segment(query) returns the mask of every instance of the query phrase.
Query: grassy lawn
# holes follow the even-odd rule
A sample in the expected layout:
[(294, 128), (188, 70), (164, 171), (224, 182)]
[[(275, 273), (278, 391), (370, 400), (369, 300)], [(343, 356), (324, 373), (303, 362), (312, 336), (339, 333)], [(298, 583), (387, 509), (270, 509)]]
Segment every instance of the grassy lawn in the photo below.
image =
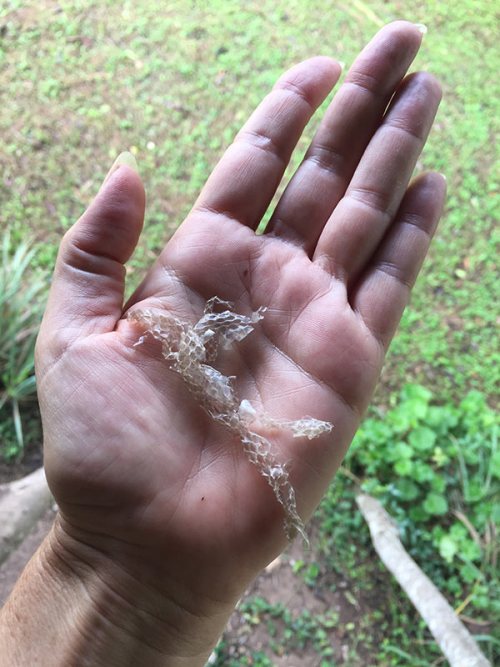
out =
[[(135, 153), (149, 198), (144, 235), (129, 267), (130, 290), (140, 279), (144, 271), (188, 211), (206, 177), (237, 130), (280, 73), (291, 64), (317, 53), (332, 55), (350, 64), (360, 48), (382, 24), (399, 17), (427, 24), (429, 30), (414, 68), (431, 70), (442, 81), (445, 99), (417, 171), (432, 167), (445, 173), (450, 184), (445, 216), (391, 352), (374, 402), (378, 414), (396, 405), (401, 387), (410, 380), (432, 390), (434, 403), (457, 405), (471, 389), (482, 393), (491, 407), (498, 396), (499, 366), (496, 304), (500, 297), (495, 267), (498, 250), (498, 159), (494, 138), (498, 131), (499, 65), (496, 5), (490, 0), (448, 2), (350, 1), (326, 4), (317, 0), (170, 2), (93, 0), (34, 1), (0, 0), (0, 135), (2, 139), (0, 192), (2, 229), (10, 229), (13, 241), (34, 240), (37, 250), (32, 270), (47, 274), (52, 268), (60, 237), (87, 206), (119, 151), (129, 150)], [(318, 573), (312, 582), (316, 587), (327, 568), (344, 567), (353, 582), (353, 595), (363, 596), (362, 587), (382, 579), (354, 506), (352, 482), (341, 477), (318, 515)], [(439, 654), (408, 604), (387, 584), (383, 619), (366, 603), (361, 644), (342, 664), (415, 665), (439, 664)], [(491, 656), (494, 648), (491, 604), (474, 607), (478, 632)], [(448, 593), (458, 607), (475, 590), (472, 582)], [(6, 408), (1, 408), (0, 437), (13, 438)], [(237, 664), (271, 665), (269, 652)], [(307, 143), (303, 140), (291, 166), (296, 166)], [(483, 598), (495, 596), (481, 579)], [(39, 438), (36, 423), (28, 429), (32, 440)], [(310, 563), (297, 568), (297, 576), (307, 574)], [(418, 428), (434, 428), (424, 416)], [(495, 457), (492, 439), (486, 465)], [(381, 648), (382, 634), (392, 649)], [(312, 123), (306, 134), (310, 139), (317, 123)], [(375, 634), (366, 629), (371, 624), (380, 628)], [(272, 612), (261, 605), (261, 616)]]

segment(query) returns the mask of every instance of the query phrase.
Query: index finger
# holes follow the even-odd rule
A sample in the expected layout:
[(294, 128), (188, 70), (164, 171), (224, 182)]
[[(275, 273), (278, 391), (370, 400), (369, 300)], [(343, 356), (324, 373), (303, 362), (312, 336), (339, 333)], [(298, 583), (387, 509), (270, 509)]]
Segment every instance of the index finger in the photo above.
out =
[(340, 75), (341, 65), (329, 57), (314, 57), (297, 65), (286, 72), (277, 82), (271, 92), (257, 108), (237, 135), (233, 143), (227, 150), (207, 182), (194, 206), (194, 211), (221, 213), (253, 228), (257, 227), (272, 198), (281, 179), (297, 142), (311, 117), (330, 91)]

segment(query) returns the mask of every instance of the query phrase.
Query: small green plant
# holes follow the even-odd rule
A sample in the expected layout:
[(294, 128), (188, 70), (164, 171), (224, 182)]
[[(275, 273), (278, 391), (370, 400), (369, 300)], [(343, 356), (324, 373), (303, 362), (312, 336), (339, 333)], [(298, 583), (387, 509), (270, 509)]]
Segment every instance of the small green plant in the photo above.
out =
[(451, 405), (433, 406), (431, 392), (422, 386), (406, 385), (398, 401), (385, 414), (366, 419), (355, 439), (348, 460), (352, 473), (364, 479), (362, 487), (368, 492), (379, 497), (399, 524), (402, 538), (410, 551), (435, 582), (462, 610), (470, 604), (478, 612), (500, 615), (498, 574), (496, 568), (500, 548), (495, 540), (500, 520), (498, 501), (500, 490), (500, 451), (498, 447), (498, 424), (495, 414), (488, 406), (483, 395), (476, 391), (470, 392), (457, 407)]
[(312, 648), (317, 655), (323, 658), (330, 658), (333, 654), (329, 631), (339, 624), (339, 615), (335, 610), (322, 614), (313, 614), (307, 609), (297, 613), (292, 613), (283, 603), (272, 604), (262, 597), (248, 598), (241, 606), (240, 611), (247, 625), (254, 626), (266, 621), (268, 634), (273, 639), (270, 643), (273, 652), (277, 655), (282, 655), (287, 652)]
[[(3, 454), (4, 458), (14, 458), (22, 452), (24, 443), (20, 406), (21, 402), (33, 397), (37, 393), (34, 372), (34, 346), (43, 309), (46, 284), (42, 278), (27, 274), (35, 251), (24, 242), (14, 247), (9, 233), (5, 233), (1, 249), (0, 283), (0, 411), (4, 411), (10, 404), (12, 427), (7, 423), (2, 424), (2, 433), (4, 437)], [(14, 439), (6, 436), (14, 431)]]

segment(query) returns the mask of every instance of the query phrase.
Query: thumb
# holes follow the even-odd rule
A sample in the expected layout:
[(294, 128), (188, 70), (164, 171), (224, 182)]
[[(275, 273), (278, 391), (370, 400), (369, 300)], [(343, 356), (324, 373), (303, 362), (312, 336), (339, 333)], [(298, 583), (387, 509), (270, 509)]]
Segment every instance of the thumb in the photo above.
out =
[(79, 220), (68, 231), (62, 240), (58, 255), (48, 302), (39, 337), (49, 342), (55, 356), (59, 356), (65, 348), (77, 339), (96, 333), (104, 333), (113, 330), (122, 312), (125, 281), (125, 264), (136, 247), (143, 224), (145, 205), (145, 193), (133, 156), (129, 153), (123, 153), (118, 156), (95, 199)]

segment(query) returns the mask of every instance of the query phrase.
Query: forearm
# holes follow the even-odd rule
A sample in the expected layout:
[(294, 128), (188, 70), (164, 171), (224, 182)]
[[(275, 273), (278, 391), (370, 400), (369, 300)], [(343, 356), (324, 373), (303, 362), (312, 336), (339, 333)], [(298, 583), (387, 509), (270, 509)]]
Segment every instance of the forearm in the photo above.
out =
[(231, 611), (230, 605), (214, 614), (196, 616), (151, 589), (147, 590), (135, 577), (94, 549), (76, 545), (75, 553), (66, 535), (61, 539), (62, 530), (57, 520), (51, 532), (30, 562), (0, 614), (0, 667), (19, 667), (27, 665), (62, 667), (85, 665), (112, 667), (130, 665), (181, 667), (203, 666)]

